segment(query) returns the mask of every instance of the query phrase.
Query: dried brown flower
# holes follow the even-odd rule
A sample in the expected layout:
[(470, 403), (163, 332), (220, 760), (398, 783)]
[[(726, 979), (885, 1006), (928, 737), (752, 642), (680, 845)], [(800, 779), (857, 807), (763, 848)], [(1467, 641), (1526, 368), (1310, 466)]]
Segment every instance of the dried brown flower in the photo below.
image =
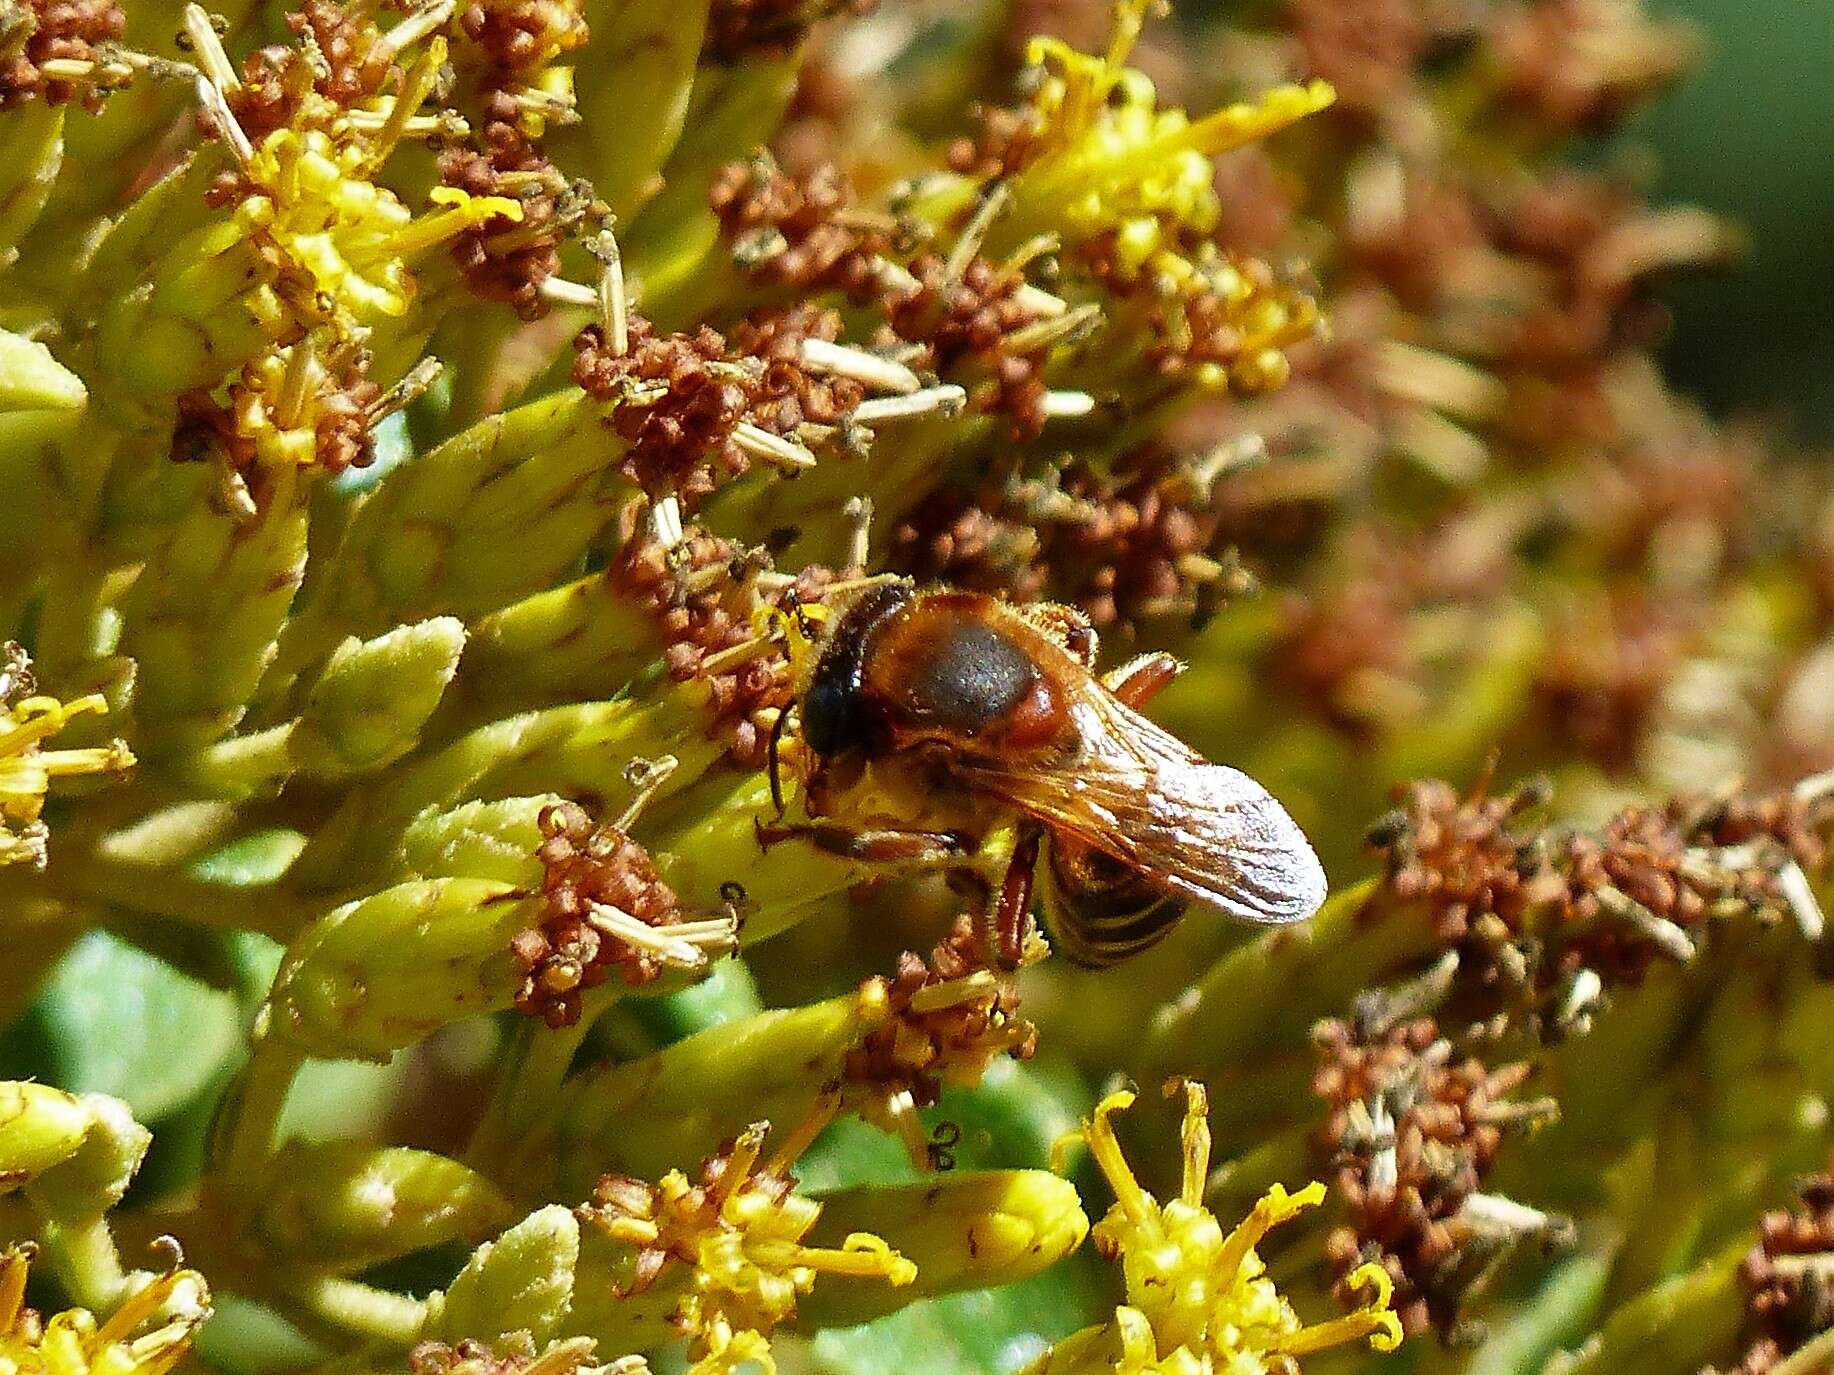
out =
[(1741, 1359), (1728, 1375), (1767, 1375), (1796, 1350), (1834, 1325), (1834, 1226), (1834, 1178), (1825, 1173), (1808, 1177), (1797, 1184), (1798, 1204), (1764, 1214), (1759, 1225), (1759, 1241), (1742, 1264), (1740, 1278), (1747, 1292), (1747, 1347)]
[(766, 152), (721, 168), (713, 182), (709, 197), (737, 262), (754, 278), (803, 293), (836, 289), (859, 301), (871, 297), (878, 289), (878, 264), (891, 247), (891, 222), (860, 212), (851, 183), (833, 163), (821, 163), (800, 177), (787, 175)]
[(1343, 1201), (1349, 1220), (1328, 1236), (1325, 1251), (1340, 1280), (1340, 1301), (1354, 1306), (1356, 1296), (1342, 1281), (1364, 1263), (1380, 1263), (1395, 1283), (1395, 1309), (1410, 1334), (1430, 1325), (1454, 1334), (1463, 1305), (1507, 1244), (1529, 1235), (1550, 1239), (1563, 1229), (1558, 1220), (1480, 1192), (1509, 1129), (1532, 1126), (1553, 1116), (1552, 1103), (1509, 1101), (1531, 1072), (1524, 1063), (1491, 1070), (1474, 1057), (1458, 1058), (1430, 1017), (1380, 1029), (1363, 1028), (1344, 1021), (1326, 1021), (1313, 1032), (1322, 1060), (1312, 1088), (1328, 1107), (1318, 1146), (1337, 1174), (1332, 1193)]
[(893, 979), (879, 982), (888, 1017), (846, 1056), (843, 1094), (871, 1121), (903, 1137), (917, 1159), (925, 1159), (929, 1146), (914, 1111), (937, 1103), (944, 1082), (976, 1083), (997, 1058), (1030, 1059), (1036, 1048), (1037, 1028), (1016, 1015), (1019, 997), (1015, 979), (985, 969), (984, 944), (971, 919), (963, 918), (927, 960), (909, 951), (902, 956)]
[(102, 83), (67, 79), (47, 74), (43, 66), (53, 62), (96, 62), (99, 58), (98, 46), (120, 39), (126, 28), (126, 13), (116, 0), (26, 0), (6, 22), (29, 25), (22, 42), (10, 34), (4, 36), (14, 41), (0, 43), (0, 111), (7, 111), (35, 98), (56, 105), (80, 99), (91, 111), (99, 109), (105, 88)]
[(723, 63), (737, 62), (748, 58), (786, 56), (800, 46), (812, 27), (829, 18), (861, 16), (871, 12), (877, 0), (715, 0), (710, 10), (703, 55), (706, 59)]
[(562, 803), (545, 808), (539, 818), (544, 839), (537, 856), (544, 869), (541, 921), (516, 936), (510, 949), (526, 973), (516, 999), (517, 1010), (555, 1027), (571, 1025), (580, 1017), (582, 992), (604, 983), (614, 971), (633, 987), (656, 980), (668, 966), (696, 968), (704, 962), (703, 949), (719, 941), (702, 939), (707, 923), (689, 922), (674, 892), (662, 881), (648, 852), (615, 824), (599, 824), (578, 804)]
[(296, 39), (293, 44), (277, 44), (257, 49), (244, 60), (241, 85), (224, 93), (232, 113), (252, 142), (257, 142), (277, 128), (299, 125), (307, 96), (319, 97), (327, 113), (347, 110), (378, 95), (398, 70), (372, 15), (333, 0), (307, 0), (296, 10), (285, 15), (285, 23)]

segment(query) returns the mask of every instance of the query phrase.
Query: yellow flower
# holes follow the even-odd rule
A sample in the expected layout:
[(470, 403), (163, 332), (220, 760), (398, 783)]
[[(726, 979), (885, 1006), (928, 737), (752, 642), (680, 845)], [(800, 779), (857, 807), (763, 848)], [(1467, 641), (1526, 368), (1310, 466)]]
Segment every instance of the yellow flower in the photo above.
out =
[(798, 1295), (809, 1293), (822, 1273), (877, 1278), (898, 1287), (916, 1279), (916, 1267), (873, 1234), (852, 1233), (839, 1248), (811, 1247), (803, 1239), (821, 1216), (821, 1204), (796, 1192), (791, 1166), (834, 1112), (827, 1103), (768, 1162), (760, 1162), (769, 1126), (755, 1123), (729, 1148), (705, 1161), (698, 1184), (676, 1169), (654, 1186), (621, 1175), (604, 1178), (586, 1212), (612, 1237), (637, 1248), (635, 1279), (627, 1292), (635, 1294), (653, 1285), (671, 1263), (689, 1265), (693, 1273), (674, 1315), (675, 1324), (691, 1337), (692, 1375), (730, 1375), (749, 1363), (772, 1375), (769, 1334), (795, 1314)]
[(200, 1274), (176, 1268), (148, 1282), (103, 1323), (85, 1309), (71, 1309), (44, 1320), (23, 1304), (31, 1252), (20, 1247), (0, 1253), (0, 1375), (162, 1375), (177, 1365), (190, 1346), (195, 1331), (210, 1315), (208, 1290)]
[(1336, 93), (1323, 81), (1277, 87), (1253, 102), (1235, 104), (1194, 120), (1180, 108), (1160, 108), (1154, 86), (1144, 74), (1125, 65), (1153, 0), (1118, 0), (1113, 36), (1104, 55), (1086, 54), (1055, 38), (1035, 38), (1026, 57), (1041, 76), (1030, 98), (1023, 168), (1012, 187), (1021, 225), (1004, 227), (1009, 235), (1061, 228), (1076, 240), (1113, 232), (1129, 265), (1143, 269), (1161, 250), (1176, 251), (1182, 234), (1209, 234), (1220, 219), (1212, 157), (1261, 139), (1333, 103)]
[(135, 762), (125, 743), (119, 741), (97, 748), (46, 750), (41, 746), (79, 715), (107, 712), (106, 701), (97, 693), (66, 702), (50, 696), (32, 695), (29, 659), (19, 645), (9, 642), (0, 647), (0, 867), (21, 863), (44, 865), (46, 832), (40, 818), (50, 781), (57, 777), (122, 771)]
[(1297, 1357), (1366, 1338), (1376, 1351), (1392, 1351), (1402, 1339), (1399, 1319), (1389, 1310), (1390, 1280), (1378, 1266), (1366, 1266), (1351, 1276), (1352, 1283), (1371, 1292), (1370, 1302), (1350, 1315), (1312, 1325), (1304, 1324), (1267, 1274), (1254, 1248), (1269, 1230), (1323, 1199), (1324, 1187), (1315, 1181), (1293, 1195), (1277, 1184), (1243, 1221), (1227, 1233), (1202, 1203), (1210, 1150), (1206, 1097), (1201, 1086), (1187, 1083), (1181, 1195), (1163, 1204), (1140, 1186), (1120, 1148), (1109, 1118), (1134, 1103), (1134, 1094), (1120, 1091), (1103, 1100), (1077, 1137), (1087, 1143), (1118, 1200), (1091, 1232), (1099, 1250), (1122, 1266), (1127, 1299), (1109, 1323), (1074, 1334), (1042, 1359), (1033, 1375), (1113, 1369), (1126, 1375), (1270, 1375), (1295, 1369)]
[(412, 262), (430, 249), (497, 215), (520, 220), (520, 204), (503, 197), (473, 197), (452, 188), (436, 188), (431, 197), (442, 209), (417, 218), (389, 190), (369, 180), (370, 152), (360, 140), (338, 144), (323, 130), (278, 129), (254, 148), (243, 171), (253, 192), (243, 199), (236, 213), (243, 228), (271, 243), (306, 287), (360, 318), (404, 315), (413, 296)]

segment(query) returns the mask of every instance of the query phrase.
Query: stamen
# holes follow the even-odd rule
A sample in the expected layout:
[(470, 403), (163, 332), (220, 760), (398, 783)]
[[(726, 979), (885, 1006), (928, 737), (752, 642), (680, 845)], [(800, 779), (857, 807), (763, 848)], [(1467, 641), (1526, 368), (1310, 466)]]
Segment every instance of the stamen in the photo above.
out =
[(407, 47), (445, 25), (455, 12), (457, 0), (433, 0), (381, 37), (376, 46), (381, 54), (391, 58)]
[(777, 435), (749, 422), (740, 422), (733, 431), (732, 438), (739, 448), (753, 456), (788, 470), (799, 471), (815, 467), (817, 463), (814, 454), (801, 445)]
[(614, 824), (616, 829), (628, 834), (632, 827), (660, 790), (679, 768), (679, 761), (674, 755), (664, 755), (654, 760), (642, 759), (633, 760), (625, 771), (625, 778), (637, 791), (631, 802)]
[(655, 503), (651, 509), (651, 522), (655, 539), (665, 552), (679, 546), (685, 538), (679, 499), (671, 495)]
[(240, 90), (239, 77), (225, 50), (212, 18), (198, 3), (187, 3), (182, 12), (183, 30), (201, 66), (202, 74), (222, 92)]
[(874, 398), (861, 402), (851, 414), (852, 421), (863, 425), (936, 415), (946, 418), (959, 414), (966, 404), (967, 396), (963, 388), (952, 383), (923, 389), (906, 395)]
[(1010, 206), (1012, 199), (1011, 186), (1001, 181), (988, 189), (946, 260), (943, 275), (942, 300), (948, 301), (962, 282), (970, 265), (979, 252), (986, 235), (994, 223)]
[(1042, 412), (1048, 418), (1079, 418), (1092, 414), (1096, 407), (1095, 397), (1081, 391), (1057, 390), (1047, 392), (1042, 403)]
[(801, 341), (801, 360), (808, 368), (847, 377), (888, 392), (906, 395), (919, 391), (922, 384), (915, 372), (898, 362), (867, 351), (811, 337)]
[(603, 264), (596, 285), (596, 292), (601, 325), (613, 355), (621, 357), (629, 352), (629, 328), (626, 286), (618, 240), (610, 227), (603, 229), (587, 249)]
[(1100, 305), (1087, 303), (1072, 310), (1064, 309), (1045, 313), (1044, 317), (1010, 332), (1005, 338), (1005, 348), (1011, 353), (1029, 353), (1082, 338), (1093, 332), (1101, 322), (1103, 314)]
[(727, 920), (681, 924), (667, 927), (654, 927), (609, 904), (591, 902), (585, 915), (588, 923), (605, 934), (676, 966), (692, 970), (704, 967), (710, 950), (730, 950), (736, 943), (736, 927)]
[(584, 307), (596, 307), (599, 303), (599, 294), (593, 287), (554, 276), (549, 276), (543, 279), (538, 289), (544, 299), (556, 304)]
[(430, 389), (444, 371), (444, 363), (436, 357), (428, 356), (419, 360), (407, 373), (372, 402), (366, 412), (368, 424), (372, 427), (388, 416), (411, 404)]

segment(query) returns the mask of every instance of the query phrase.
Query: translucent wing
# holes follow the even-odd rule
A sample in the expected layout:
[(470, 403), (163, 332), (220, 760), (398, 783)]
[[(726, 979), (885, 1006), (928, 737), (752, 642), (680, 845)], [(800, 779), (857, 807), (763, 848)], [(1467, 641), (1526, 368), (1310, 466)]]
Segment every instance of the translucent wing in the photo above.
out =
[(966, 782), (1124, 862), (1172, 890), (1236, 918), (1259, 923), (1289, 923), (1310, 917), (1324, 901), (1327, 881), (1313, 848), (1287, 812), (1264, 788), (1240, 771), (1210, 762), (1124, 704), (1093, 679), (1085, 679), (1071, 705), (1075, 743), (1045, 759), (1002, 759), (970, 752), (956, 765)]

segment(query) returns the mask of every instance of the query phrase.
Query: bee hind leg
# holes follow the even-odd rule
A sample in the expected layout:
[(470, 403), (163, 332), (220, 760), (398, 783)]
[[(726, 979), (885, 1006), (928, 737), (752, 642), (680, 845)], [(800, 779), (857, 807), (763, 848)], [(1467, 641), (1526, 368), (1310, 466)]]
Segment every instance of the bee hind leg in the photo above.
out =
[(1015, 970), (1023, 963), (1027, 937), (1030, 931), (1033, 888), (1043, 832), (1038, 826), (1027, 826), (1021, 832), (1005, 871), (997, 897), (991, 908), (984, 943), (993, 961), (1002, 969)]

